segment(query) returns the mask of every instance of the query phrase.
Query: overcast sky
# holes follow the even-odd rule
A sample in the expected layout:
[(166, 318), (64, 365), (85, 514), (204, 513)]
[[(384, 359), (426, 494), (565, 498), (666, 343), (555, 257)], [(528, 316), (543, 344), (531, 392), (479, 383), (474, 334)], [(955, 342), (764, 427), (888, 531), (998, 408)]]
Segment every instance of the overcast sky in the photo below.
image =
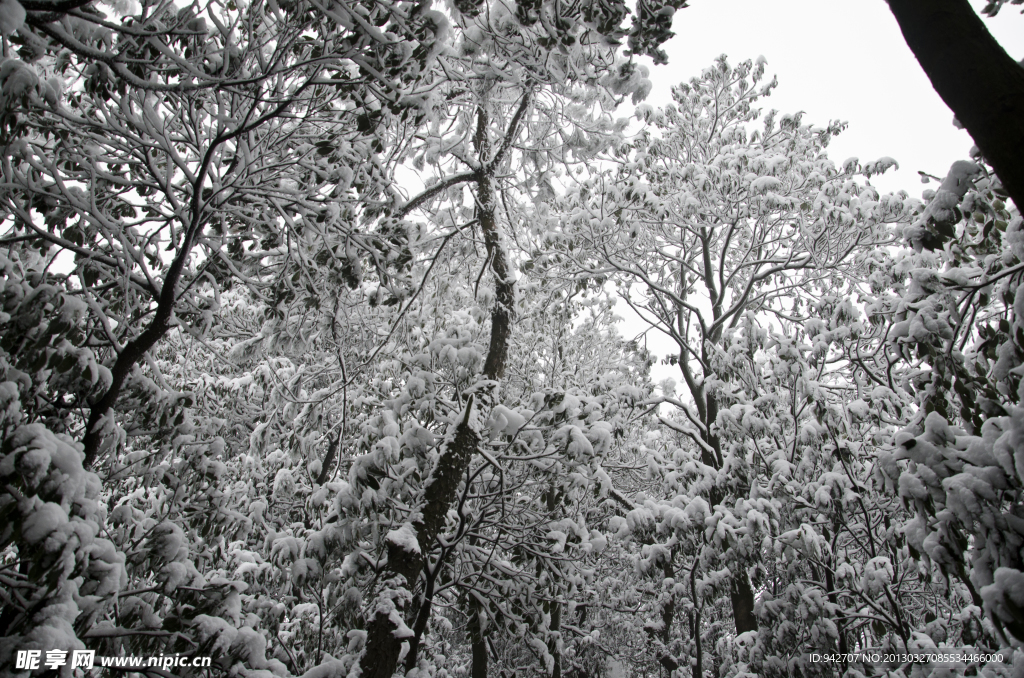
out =
[[(690, 0), (691, 6), (676, 13), (673, 30), (676, 34), (666, 45), (670, 64), (650, 68), (654, 89), (646, 103), (659, 106), (670, 101), (669, 87), (699, 74), (724, 52), (733, 64), (762, 55), (768, 60), (767, 73), (778, 75), (779, 87), (764, 105), (785, 112), (806, 111), (805, 121), (820, 125), (835, 119), (849, 121), (849, 128), (830, 146), (830, 156), (838, 164), (852, 155), (867, 161), (890, 155), (898, 161), (901, 168), (873, 181), (883, 191), (903, 189), (918, 197), (923, 189), (917, 170), (943, 176), (953, 161), (966, 157), (973, 143), (967, 133), (952, 126), (953, 115), (937, 95), (907, 46), (884, 0)], [(1024, 17), (1017, 6), (1007, 5), (995, 19), (985, 19), (991, 31), (1014, 59), (1024, 58)], [(985, 4), (984, 0), (971, 0), (977, 10)]]
[[(777, 74), (780, 85), (763, 105), (783, 112), (806, 111), (805, 122), (821, 125), (835, 119), (847, 121), (850, 127), (831, 144), (829, 155), (837, 164), (854, 155), (864, 161), (889, 156), (897, 160), (900, 167), (872, 180), (881, 191), (906, 190), (917, 198), (924, 189), (917, 170), (943, 176), (953, 161), (966, 158), (973, 142), (967, 133), (952, 126), (953, 115), (940, 99), (907, 46), (884, 0), (690, 0), (691, 6), (676, 13), (673, 30), (677, 35), (667, 43), (668, 66), (651, 66), (653, 90), (646, 103), (657, 106), (670, 102), (670, 87), (697, 75), (724, 52), (733, 64), (762, 55), (767, 59), (767, 75)], [(1019, 7), (1007, 5), (996, 19), (985, 19), (990, 31), (1016, 61), (1024, 57), (1024, 20)], [(644, 328), (622, 303), (617, 310), (626, 319), (619, 329), (629, 338)], [(671, 346), (667, 339), (653, 331), (648, 336), (647, 346), (661, 358)], [(678, 368), (659, 364), (651, 372), (656, 382), (668, 376), (679, 381)], [(985, 0), (972, 0), (972, 5), (980, 10)]]

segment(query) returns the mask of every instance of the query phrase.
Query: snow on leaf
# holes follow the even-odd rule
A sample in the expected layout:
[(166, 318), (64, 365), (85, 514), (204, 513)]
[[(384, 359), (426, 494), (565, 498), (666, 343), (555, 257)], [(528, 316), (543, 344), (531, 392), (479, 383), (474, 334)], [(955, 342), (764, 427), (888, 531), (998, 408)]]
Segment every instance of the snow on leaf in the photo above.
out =
[(408, 553), (417, 554), (421, 553), (416, 531), (410, 523), (404, 523), (399, 528), (391, 530), (387, 533), (386, 539), (388, 543), (393, 544), (397, 546)]

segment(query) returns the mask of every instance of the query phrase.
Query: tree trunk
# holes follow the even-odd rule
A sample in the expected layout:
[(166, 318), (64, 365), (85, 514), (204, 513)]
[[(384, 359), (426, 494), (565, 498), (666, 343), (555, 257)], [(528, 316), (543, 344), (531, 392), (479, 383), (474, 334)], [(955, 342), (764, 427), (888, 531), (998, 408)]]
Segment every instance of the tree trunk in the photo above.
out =
[(471, 648), (472, 661), (471, 672), (471, 678), (487, 678), (488, 672), (488, 651), (479, 602), (473, 600), (470, 605), (471, 613), (468, 626)]
[(110, 413), (134, 367), (143, 357), (169, 330), (176, 299), (175, 290), (182, 268), (176, 264), (185, 260), (180, 253), (173, 263), (165, 279), (156, 312), (152, 320), (145, 330), (123, 347), (111, 369), (111, 385), (100, 399), (92, 404), (82, 440), (84, 453), (83, 466), (88, 470), (97, 460), (103, 440), (103, 419)]
[[(83, 466), (88, 470), (97, 460), (103, 440), (102, 420), (110, 413), (135, 365), (165, 335), (172, 325), (177, 297), (177, 288), (194, 245), (204, 225), (204, 204), (202, 187), (208, 175), (210, 166), (217, 148), (249, 129), (246, 124), (229, 133), (218, 135), (206, 151), (193, 184), (190, 202), (190, 221), (185, 229), (178, 252), (167, 269), (157, 300), (157, 306), (152, 320), (138, 336), (125, 344), (111, 368), (111, 384), (106, 393), (90, 406), (90, 413), (82, 440), (84, 455)], [(284, 110), (283, 104), (278, 113)]]
[(401, 641), (395, 638), (393, 634), (396, 628), (387, 615), (379, 613), (371, 619), (367, 627), (367, 641), (360, 664), (363, 678), (391, 678), (397, 665), (401, 650)]
[(835, 588), (834, 575), (831, 566), (833, 562), (827, 562), (825, 566), (825, 586), (827, 595), (829, 602), (837, 608), (836, 617), (836, 621), (838, 636), (838, 650), (841, 655), (847, 654), (849, 650), (846, 634), (845, 614), (838, 610), (839, 604), (838, 595)]
[[(673, 637), (672, 629), (675, 619), (676, 603), (674, 593), (669, 593), (667, 598), (661, 602), (661, 621), (660, 634), (653, 628), (646, 629), (655, 644), (655, 653), (658, 662), (670, 673), (679, 667), (679, 663), (676, 658), (669, 653), (668, 646)], [(675, 574), (671, 561), (662, 563), (664, 579), (674, 578)], [(695, 606), (697, 601), (693, 601)]]
[[(749, 631), (756, 631), (758, 627), (757, 620), (754, 614), (754, 594), (747, 574), (742, 570), (734, 574), (730, 593), (734, 622), (737, 634)], [(705, 439), (709, 446), (714, 449), (715, 459), (714, 469), (720, 469), (724, 462), (721, 450), (721, 441), (717, 436), (710, 433), (717, 418), (718, 408), (717, 401), (712, 395), (706, 395), (705, 411), (707, 412), (705, 422), (708, 433)], [(717, 487), (713, 487), (710, 493), (710, 497), (712, 506), (720, 504), (723, 499), (721, 492)]]
[(407, 672), (416, 667), (419, 645), (426, 631), (432, 608), (432, 600), (434, 593), (434, 583), (437, 571), (441, 566), (440, 560), (435, 568), (434, 576), (427, 569), (426, 583), (413, 628), (414, 635), (410, 640), (410, 647), (405, 660), (405, 668)]
[[(420, 520), (413, 523), (420, 549), (418, 553), (411, 552), (392, 542), (388, 542), (388, 567), (393, 573), (403, 576), (407, 589), (414, 589), (422, 571), (424, 554), (429, 553), (437, 536), (444, 527), (448, 509), (455, 497), (462, 477), (479, 443), (479, 437), (470, 424), (473, 400), (470, 396), (462, 422), (458, 426), (454, 439), (441, 456), (430, 483), (425, 490)], [(367, 644), (360, 664), (363, 678), (391, 678), (396, 668), (403, 640), (394, 636), (397, 627), (389, 616), (392, 610), (378, 610), (368, 627)], [(408, 611), (399, 609), (400, 615)]]
[[(463, 421), (458, 425), (454, 439), (443, 452), (424, 493), (420, 519), (413, 523), (420, 553), (412, 553), (393, 543), (388, 543), (388, 567), (393, 573), (402, 575), (409, 589), (414, 590), (423, 567), (423, 559), (432, 549), (437, 536), (445, 526), (447, 513), (456, 496), (459, 485), (481, 440), (470, 424), (473, 395), (468, 400)], [(481, 378), (492, 381), (500, 380), (504, 374), (512, 322), (514, 318), (515, 281), (499, 235), (496, 215), (493, 179), (496, 163), (487, 161), (490, 151), (487, 135), (488, 118), (482, 107), (478, 112), (476, 144), (482, 167), (475, 176), (478, 219), (487, 249), (495, 283), (495, 302), (491, 311), (491, 327), (489, 348)], [(389, 619), (390, 610), (378, 610), (367, 628), (367, 643), (360, 664), (363, 678), (391, 678), (396, 668), (403, 640), (393, 636), (398, 627)], [(506, 140), (514, 136), (530, 98), (526, 95), (506, 135)], [(406, 614), (409, 610), (400, 610), (399, 614)]]
[(1007, 54), (992, 36), (967, 0), (889, 0), (889, 6), (908, 44), (936, 91), (971, 135), (984, 156), (992, 166), (1018, 208), (1024, 208), (1024, 90), (1024, 69)]
[(749, 631), (756, 631), (758, 627), (756, 618), (754, 614), (754, 594), (747, 573), (742, 571), (733, 575), (732, 584), (731, 599), (737, 635)]
[(689, 614), (690, 616), (690, 634), (695, 646), (695, 662), (693, 668), (693, 674), (694, 678), (703, 678), (704, 674), (703, 669), (703, 657), (701, 633), (701, 611), (702, 607), (698, 601), (695, 580), (696, 572), (699, 561), (700, 555), (698, 554), (693, 563), (690, 573), (690, 582), (691, 598), (693, 607)]
[(559, 635), (557, 635), (549, 641), (548, 650), (553, 658), (553, 666), (551, 674), (551, 678), (561, 678), (561, 668), (562, 650), (560, 640), (561, 602), (556, 601), (552, 603), (549, 630)]

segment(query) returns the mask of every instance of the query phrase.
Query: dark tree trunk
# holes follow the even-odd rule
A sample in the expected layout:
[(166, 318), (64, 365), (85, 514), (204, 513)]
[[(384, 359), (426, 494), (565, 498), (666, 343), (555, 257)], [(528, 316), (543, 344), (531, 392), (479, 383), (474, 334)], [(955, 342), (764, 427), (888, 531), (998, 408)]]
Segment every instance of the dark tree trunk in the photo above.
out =
[[(839, 604), (838, 595), (836, 591), (833, 571), (831, 567), (832, 563), (828, 562), (825, 567), (825, 586), (829, 602), (838, 608)], [(837, 612), (836, 617), (836, 622), (838, 634), (838, 648), (841, 655), (847, 654), (849, 650), (846, 634), (845, 623), (845, 615), (841, 612)]]
[[(754, 613), (754, 605), (755, 599), (753, 590), (746, 572), (741, 570), (733, 575), (730, 595), (734, 621), (737, 634), (758, 629), (757, 619)], [(720, 469), (724, 463), (721, 448), (721, 442), (718, 436), (709, 433), (705, 437), (706, 442), (714, 451), (714, 468)], [(717, 418), (718, 408), (717, 401), (712, 395), (706, 395), (706, 413), (705, 426), (709, 432)], [(713, 487), (710, 493), (710, 497), (712, 506), (720, 504), (723, 499), (721, 491), (718, 487)], [(711, 454), (706, 452), (705, 457), (711, 457)]]
[(690, 634), (695, 646), (695, 663), (693, 669), (693, 674), (694, 678), (703, 678), (703, 657), (701, 633), (701, 611), (702, 607), (698, 601), (696, 587), (696, 573), (699, 562), (699, 555), (695, 559), (690, 572), (690, 584), (691, 596), (693, 607), (690, 613)]
[(733, 575), (731, 597), (734, 619), (737, 635), (749, 631), (756, 631), (758, 627), (756, 618), (754, 614), (754, 594), (748, 577), (744, 571)]
[[(103, 440), (102, 420), (110, 413), (134, 367), (143, 357), (169, 330), (175, 304), (175, 289), (181, 273), (184, 257), (180, 253), (172, 264), (166, 277), (154, 318), (143, 332), (124, 346), (111, 369), (111, 385), (100, 399), (92, 404), (82, 440), (85, 456), (82, 464), (87, 470), (97, 461)], [(187, 254), (190, 247), (182, 251)]]
[[(388, 568), (405, 579), (406, 586), (411, 590), (415, 587), (423, 566), (423, 553), (427, 553), (445, 524), (448, 509), (456, 495), (460, 481), (479, 443), (479, 437), (469, 424), (473, 403), (472, 395), (467, 404), (463, 420), (458, 426), (454, 439), (441, 456), (431, 482), (424, 492), (422, 518), (413, 524), (421, 553), (411, 552), (392, 542), (388, 542)], [(396, 668), (403, 641), (393, 636), (397, 626), (389, 619), (389, 613), (378, 612), (367, 628), (367, 643), (361, 663), (363, 678), (391, 678)]]
[(367, 641), (361, 662), (362, 676), (366, 678), (391, 678), (398, 663), (402, 643), (393, 634), (395, 627), (387, 615), (377, 614), (370, 622), (367, 627)]
[(470, 639), (472, 660), (471, 673), (471, 678), (487, 678), (488, 672), (488, 647), (484, 633), (479, 604), (474, 601), (468, 627)]
[(325, 483), (330, 474), (330, 471), (333, 465), (335, 457), (338, 452), (341, 439), (340, 433), (331, 444), (323, 461), (321, 471), (316, 480), (317, 484), (322, 485)]
[[(661, 611), (661, 623), (660, 634), (654, 628), (647, 628), (648, 633), (656, 643), (656, 656), (659, 663), (670, 673), (679, 667), (679, 661), (668, 652), (668, 646), (673, 637), (672, 628), (675, 620), (676, 602), (674, 594), (669, 594), (669, 598), (662, 602)], [(675, 572), (671, 561), (662, 563), (664, 579), (675, 578)]]
[[(549, 641), (548, 650), (554, 659), (551, 678), (561, 678), (561, 652), (557, 636)], [(552, 602), (550, 624), (549, 629), (554, 632), (560, 635), (561, 609), (561, 603), (557, 601)]]
[(992, 36), (967, 0), (889, 0), (889, 5), (909, 46), (939, 95), (971, 135), (984, 156), (992, 166), (1018, 208), (1024, 208), (1024, 75), (1024, 69), (1007, 54)]
[[(164, 336), (172, 325), (177, 297), (177, 288), (194, 245), (204, 225), (205, 205), (201, 189), (208, 175), (215, 151), (223, 144), (255, 128), (248, 125), (242, 125), (231, 132), (218, 135), (207, 148), (194, 181), (190, 205), (191, 218), (184, 232), (176, 255), (169, 265), (159, 292), (156, 296), (157, 306), (152, 320), (139, 335), (125, 344), (111, 368), (111, 385), (97, 401), (92, 403), (82, 440), (84, 455), (83, 465), (87, 470), (97, 461), (103, 440), (102, 421), (112, 410), (127, 380), (135, 366)], [(273, 116), (262, 118), (266, 120), (281, 114), (288, 106), (289, 102), (280, 104)], [(75, 6), (76, 0), (67, 0), (66, 6)]]
[(418, 655), (418, 647), (425, 633), (430, 618), (432, 606), (432, 600), (434, 593), (434, 584), (437, 570), (442, 566), (439, 560), (433, 575), (428, 568), (426, 572), (426, 583), (413, 628), (414, 637), (410, 639), (410, 647), (405, 660), (405, 668), (407, 672), (416, 667)]
[[(529, 92), (523, 98), (504, 136), (501, 148), (492, 159), (487, 130), (489, 122), (486, 111), (480, 107), (477, 112), (476, 149), (481, 164), (478, 171), (466, 179), (476, 182), (477, 218), (483, 234), (495, 283), (495, 302), (491, 310), (491, 330), (489, 348), (481, 378), (498, 382), (504, 375), (514, 313), (515, 281), (500, 238), (497, 222), (493, 178), (502, 157), (518, 133), (520, 123), (531, 99)], [(469, 424), (474, 396), (469, 396), (463, 421), (458, 425), (454, 439), (442, 455), (426, 487), (421, 508), (421, 518), (412, 524), (417, 536), (420, 553), (413, 553), (393, 543), (388, 543), (388, 569), (395, 574), (402, 575), (410, 591), (416, 587), (423, 565), (423, 559), (431, 550), (438, 535), (444, 527), (448, 511), (456, 496), (459, 485), (479, 445), (479, 437)], [(368, 626), (367, 644), (360, 665), (363, 678), (391, 678), (396, 668), (403, 640), (394, 636), (396, 626), (384, 611), (377, 613)], [(410, 610), (399, 610), (400, 614), (407, 615)]]

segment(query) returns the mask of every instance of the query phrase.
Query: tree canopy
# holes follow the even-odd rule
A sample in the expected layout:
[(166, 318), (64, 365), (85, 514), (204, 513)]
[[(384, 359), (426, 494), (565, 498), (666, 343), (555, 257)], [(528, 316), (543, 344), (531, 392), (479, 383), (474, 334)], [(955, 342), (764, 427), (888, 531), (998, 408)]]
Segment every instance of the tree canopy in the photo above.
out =
[[(678, 1), (564, 3), (559, 0), (432, 3), (298, 0), (120, 4), (6, 0), (0, 4), (0, 177), (0, 674), (30, 675), (18, 652), (91, 649), (101, 656), (211, 656), (211, 668), (175, 667), (181, 676), (552, 676), (1004, 676), (1024, 663), (1024, 569), (1021, 488), (1024, 239), (1011, 172), (988, 150), (954, 165), (937, 190), (882, 195), (870, 182), (895, 160), (832, 162), (827, 147), (844, 126), (764, 108), (777, 82), (765, 79), (765, 62), (717, 60), (658, 109), (642, 103), (652, 84), (639, 55), (661, 63)], [(1005, 658), (943, 665), (864, 661), (853, 653), (872, 647), (902, 653), (961, 646)], [(665, 361), (680, 378), (654, 385), (647, 333), (664, 333), (675, 347)], [(624, 313), (640, 333), (622, 337)]]

